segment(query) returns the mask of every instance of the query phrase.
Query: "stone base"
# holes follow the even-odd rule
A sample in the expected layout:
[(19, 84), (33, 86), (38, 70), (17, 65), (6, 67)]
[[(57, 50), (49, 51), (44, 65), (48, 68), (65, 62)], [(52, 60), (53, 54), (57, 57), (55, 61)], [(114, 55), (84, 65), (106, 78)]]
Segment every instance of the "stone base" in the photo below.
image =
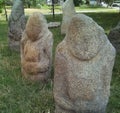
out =
[(48, 28), (52, 28), (59, 27), (60, 26), (60, 22), (51, 22), (49, 23), (48, 24)]

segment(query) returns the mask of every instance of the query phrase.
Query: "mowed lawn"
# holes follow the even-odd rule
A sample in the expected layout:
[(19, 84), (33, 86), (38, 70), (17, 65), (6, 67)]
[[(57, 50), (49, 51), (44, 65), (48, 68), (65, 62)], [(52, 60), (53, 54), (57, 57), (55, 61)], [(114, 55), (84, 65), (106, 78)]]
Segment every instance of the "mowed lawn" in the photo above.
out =
[[(10, 50), (8, 46), (8, 39), (7, 34), (8, 26), (7, 22), (3, 19), (4, 20), (0, 20), (0, 113), (54, 113), (54, 106), (53, 91), (52, 93), (53, 87), (54, 67), (54, 65), (51, 73), (51, 80), (46, 84), (45, 85), (39, 82), (40, 83), (32, 83), (28, 81), (23, 78), (21, 72), (20, 57), (20, 53), (16, 52)], [(111, 85), (111, 94), (108, 106), (107, 107), (107, 113), (120, 113), (120, 53), (117, 53), (115, 65), (113, 71), (113, 73)], [(105, 33), (108, 34), (111, 28), (112, 28), (117, 25), (118, 21), (120, 21), (120, 14), (116, 13), (87, 13), (85, 14), (91, 17), (100, 25), (105, 29)], [(56, 47), (59, 42), (63, 40), (64, 36), (63, 37), (60, 33), (60, 27), (56, 28), (49, 29), (52, 31), (54, 37), (53, 58), (54, 59), (55, 51)], [(52, 21), (61, 21), (62, 19), (62, 15), (55, 15), (55, 19), (53, 20), (52, 16), (46, 16), (48, 22)], [(53, 62), (53, 64), (54, 64), (54, 60)]]

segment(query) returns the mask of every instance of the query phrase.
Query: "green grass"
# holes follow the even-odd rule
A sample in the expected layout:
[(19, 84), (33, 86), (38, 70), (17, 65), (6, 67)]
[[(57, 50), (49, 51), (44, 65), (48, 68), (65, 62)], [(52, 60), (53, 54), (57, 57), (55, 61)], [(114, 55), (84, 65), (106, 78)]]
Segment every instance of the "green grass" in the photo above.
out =
[(97, 14), (93, 13), (96, 15), (94, 15), (91, 13), (87, 13), (87, 15), (93, 18), (99, 25), (103, 27), (106, 33), (108, 34), (110, 30), (111, 29), (117, 25), (118, 21), (120, 21), (120, 14), (116, 13), (95, 13)]
[(11, 51), (8, 47), (7, 32), (7, 23), (4, 21), (0, 21), (0, 113), (48, 113), (48, 111), (52, 111), (50, 112), (53, 113), (54, 107), (52, 90), (53, 84), (51, 79), (46, 85), (45, 85), (41, 83), (32, 83), (28, 81), (27, 81), (22, 77), (21, 73), (20, 58), (20, 54), (16, 52)]
[[(22, 77), (21, 71), (20, 58), (20, 54), (16, 52), (10, 50), (8, 46), (7, 30), (8, 28), (7, 22), (6, 21), (5, 23), (4, 18), (0, 21), (0, 113), (49, 113), (47, 112), (53, 113), (54, 111), (54, 103), (52, 90), (53, 86), (53, 84), (52, 80), (48, 80), (50, 81), (45, 85), (41, 83), (32, 83), (26, 80)], [(111, 94), (109, 102), (107, 109), (107, 113), (120, 113), (120, 53), (118, 53), (116, 59), (115, 66), (114, 66), (112, 79), (111, 86)], [(110, 29), (115, 26), (120, 19), (120, 15), (116, 13), (85, 13), (88, 15), (93, 18), (96, 22), (104, 28), (106, 33), (109, 33)], [(55, 53), (55, 49), (58, 44), (62, 39), (63, 41), (64, 36), (61, 36), (60, 31), (60, 27), (57, 28), (51, 29), (50, 30), (52, 31), (54, 38), (53, 56), (54, 58)], [(51, 15), (46, 17), (49, 23), (51, 21), (61, 21), (62, 19), (62, 15), (55, 15), (55, 19), (53, 20)], [(51, 77), (53, 80), (53, 75), (54, 73), (52, 69), (52, 77)]]
[(120, 113), (120, 52), (118, 55), (117, 53), (115, 64), (113, 71), (113, 73), (111, 85), (111, 95), (109, 100), (108, 109), (107, 108), (108, 113)]

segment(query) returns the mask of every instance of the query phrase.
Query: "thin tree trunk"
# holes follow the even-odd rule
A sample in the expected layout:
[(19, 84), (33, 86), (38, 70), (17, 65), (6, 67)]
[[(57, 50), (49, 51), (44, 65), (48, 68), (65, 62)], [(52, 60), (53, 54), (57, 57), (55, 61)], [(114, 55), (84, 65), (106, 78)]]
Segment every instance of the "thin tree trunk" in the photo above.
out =
[(54, 5), (54, 0), (52, 0), (52, 6), (53, 18), (54, 20), (55, 16)]
[(6, 21), (8, 21), (8, 17), (6, 8), (5, 3), (4, 1), (3, 6), (5, 11)]

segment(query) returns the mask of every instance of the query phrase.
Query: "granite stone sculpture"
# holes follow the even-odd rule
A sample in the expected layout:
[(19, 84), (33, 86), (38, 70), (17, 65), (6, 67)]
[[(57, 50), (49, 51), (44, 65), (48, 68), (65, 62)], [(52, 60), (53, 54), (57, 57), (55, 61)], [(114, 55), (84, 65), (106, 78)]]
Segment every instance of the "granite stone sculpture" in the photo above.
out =
[(116, 54), (116, 52), (114, 48), (107, 38), (107, 37), (104, 32), (103, 28), (102, 28), (91, 18), (87, 16), (82, 14), (77, 14), (79, 15), (76, 15), (71, 19), (65, 39), (57, 46), (55, 58), (55, 62), (54, 89), (55, 109), (55, 113), (105, 113), (106, 106), (108, 102), (110, 94), (110, 85), (113, 67)]
[(15, 0), (12, 9), (9, 19), (8, 28), (9, 26), (8, 31), (9, 45), (9, 46), (11, 50), (20, 51), (20, 42), (22, 35), (23, 31), (24, 31), (26, 23), (26, 19), (24, 13), (24, 8), (23, 1), (21, 0)]
[(62, 21), (61, 30), (61, 34), (66, 34), (66, 30), (67, 31), (70, 20), (72, 17), (73, 16), (76, 14), (74, 5), (73, 0), (66, 0), (62, 6), (63, 17)]
[(117, 52), (120, 52), (120, 21), (115, 28), (111, 29), (110, 33), (109, 33), (108, 37), (113, 45), (116, 49)]
[(30, 16), (27, 22), (25, 30), (22, 37), (21, 44), (21, 56), (22, 72), (25, 78), (32, 81), (40, 81), (45, 82), (49, 78), (51, 69), (52, 61), (52, 53), (53, 39), (52, 34), (48, 29), (48, 25), (46, 20), (42, 14), (35, 12), (37, 13), (32, 13), (34, 14)]

